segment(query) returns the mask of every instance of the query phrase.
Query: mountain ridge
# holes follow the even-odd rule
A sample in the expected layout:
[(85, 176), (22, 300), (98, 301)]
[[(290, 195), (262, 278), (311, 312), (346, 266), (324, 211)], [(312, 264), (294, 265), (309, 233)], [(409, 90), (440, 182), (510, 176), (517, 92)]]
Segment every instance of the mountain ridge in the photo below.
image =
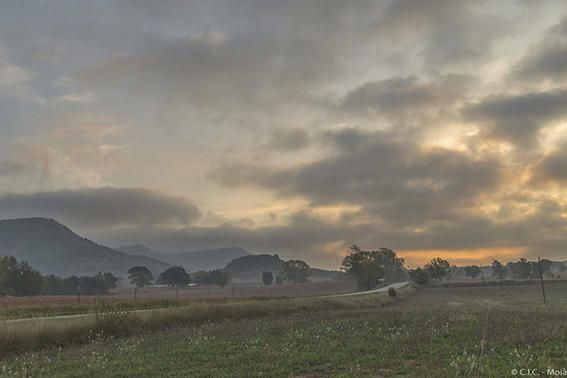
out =
[(91, 275), (101, 272), (109, 272), (121, 276), (126, 276), (129, 268), (136, 265), (145, 265), (156, 275), (168, 268), (170, 264), (145, 256), (136, 256), (101, 245), (77, 234), (68, 227), (51, 218), (34, 217), (30, 218), (8, 219), (0, 220), (0, 256), (13, 256), (20, 260), (26, 261), (34, 268), (45, 274), (54, 274), (63, 276), (78, 275)]
[(233, 260), (239, 257), (253, 255), (252, 253), (243, 248), (236, 246), (202, 250), (184, 252), (170, 253), (166, 253), (154, 250), (142, 244), (135, 244), (116, 247), (115, 249), (133, 255), (137, 255), (151, 257), (164, 261), (172, 265), (179, 265), (190, 271), (221, 269)]

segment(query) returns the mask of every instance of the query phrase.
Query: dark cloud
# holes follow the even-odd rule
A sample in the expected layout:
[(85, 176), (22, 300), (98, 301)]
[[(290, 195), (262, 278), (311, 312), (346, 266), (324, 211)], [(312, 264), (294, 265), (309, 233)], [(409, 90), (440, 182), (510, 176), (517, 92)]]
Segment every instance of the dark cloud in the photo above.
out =
[(495, 160), (488, 157), (476, 159), (460, 152), (443, 149), (423, 149), (410, 140), (383, 132), (363, 132), (352, 128), (328, 134), (328, 140), (334, 144), (337, 151), (330, 157), (282, 171), (264, 166), (243, 164), (222, 166), (213, 173), (213, 177), (225, 185), (259, 185), (274, 191), (282, 196), (296, 196), (308, 198), (313, 205), (346, 204), (363, 205), (368, 210), (392, 221), (398, 219), (413, 224), (424, 219), (432, 219), (456, 208), (470, 206), (483, 194), (497, 187), (502, 177), (501, 165)]
[(167, 104), (169, 111), (178, 104), (198, 108), (200, 112), (219, 111), (241, 112), (254, 107), (254, 111), (267, 110), (275, 103), (288, 102), (310, 102), (315, 100), (310, 92), (312, 88), (324, 83), (336, 73), (337, 62), (330, 47), (310, 38), (293, 38), (289, 40), (270, 40), (261, 35), (242, 38), (228, 35), (218, 32), (205, 32), (183, 39), (156, 42), (143, 50), (130, 55), (108, 59), (91, 69), (83, 71), (77, 75), (79, 80), (85, 80), (88, 86), (117, 89), (135, 92), (137, 96), (150, 96), (155, 102)]
[(117, 226), (156, 225), (185, 225), (191, 223), (200, 217), (200, 212), (193, 204), (181, 197), (170, 196), (149, 190), (132, 188), (108, 188), (65, 190), (27, 194), (6, 194), (0, 195), (0, 212), (4, 218), (27, 217), (38, 216), (54, 218), (71, 226), (82, 225), (111, 228)]
[(553, 182), (563, 184), (567, 183), (567, 146), (563, 145), (543, 157), (541, 161), (534, 167), (533, 176), (533, 181), (535, 185), (542, 181), (545, 182)]
[(134, 241), (170, 252), (204, 249), (238, 245), (256, 253), (277, 253), (290, 258), (303, 258), (319, 266), (336, 266), (342, 252), (340, 247), (329, 255), (328, 246), (333, 243), (338, 243), (345, 246), (362, 237), (370, 229), (360, 225), (356, 227), (346, 224), (328, 222), (301, 212), (294, 215), (287, 224), (272, 226), (263, 226), (252, 228), (244, 227), (229, 223), (214, 227), (187, 227), (174, 229), (170, 228), (135, 229), (105, 232), (100, 234), (101, 239), (112, 245), (118, 245)]
[(543, 80), (558, 81), (564, 81), (567, 77), (567, 19), (563, 19), (560, 23), (552, 27), (538, 44), (530, 48), (525, 56), (513, 69), (513, 75), (520, 80), (525, 80), (534, 82)]
[(499, 38), (503, 36), (508, 29), (508, 23), (499, 15), (489, 12), (478, 12), (478, 8), (482, 7), (485, 2), (472, 0), (393, 0), (388, 2), (376, 25), (377, 36), (384, 35), (393, 38), (399, 43), (405, 40), (417, 41), (419, 54), (427, 69), (437, 71), (447, 66), (466, 64), (470, 65), (482, 62), (484, 57), (490, 54), (493, 43)]
[(304, 211), (294, 214), (287, 224), (249, 228), (227, 223), (214, 227), (204, 227), (190, 226), (176, 229), (155, 227), (150, 229), (138, 228), (117, 231), (106, 230), (96, 236), (110, 245), (117, 245), (135, 242), (149, 245), (156, 249), (173, 252), (238, 245), (257, 253), (277, 253), (288, 258), (301, 258), (316, 266), (322, 266), (336, 269), (350, 244), (355, 243), (367, 248), (387, 246), (398, 251), (432, 251), (451, 260), (451, 250), (470, 250), (474, 256), (474, 250), (496, 248), (504, 249), (525, 248), (524, 256), (531, 257), (542, 255), (563, 258), (562, 252), (567, 246), (567, 239), (564, 235), (567, 230), (567, 221), (561, 215), (565, 209), (555, 201), (546, 200), (536, 203), (534, 212), (516, 219), (499, 219), (466, 212), (453, 214), (445, 219), (422, 220), (419, 228), (402, 226), (379, 217), (371, 218), (358, 214), (347, 220), (343, 219), (333, 221), (312, 215)]
[[(87, 80), (87, 87), (121, 89), (139, 96), (148, 95), (156, 102), (165, 102), (170, 106), (196, 106), (202, 111), (214, 109), (237, 111), (243, 106), (253, 107), (254, 111), (262, 111), (289, 103), (299, 104), (324, 102), (330, 85), (356, 64), (356, 57), (366, 57), (374, 50), (382, 51), (384, 55), (395, 54), (398, 46), (388, 46), (392, 38), (402, 40), (409, 34), (409, 44), (400, 43), (408, 49), (403, 51), (406, 60), (410, 52), (421, 51), (414, 59), (426, 62), (433, 72), (442, 71), (444, 66), (455, 63), (472, 62), (489, 51), (492, 43), (500, 36), (502, 22), (491, 21), (495, 16), (475, 12), (479, 2), (468, 0), (379, 1), (333, 1), (286, 2), (276, 1), (268, 2), (248, 1), (223, 3), (223, 7), (207, 7), (203, 2), (186, 7), (177, 3), (148, 7), (133, 4), (129, 6), (144, 14), (154, 8), (171, 13), (185, 14), (190, 9), (204, 17), (216, 20), (222, 14), (231, 18), (220, 17), (225, 27), (216, 29), (204, 28), (203, 32), (191, 34), (186, 38), (150, 39), (144, 48), (102, 60), (97, 66), (81, 71), (76, 77)], [(415, 101), (419, 104), (433, 97), (438, 98), (442, 93), (425, 93), (436, 89), (422, 88), (414, 77), (404, 82), (370, 83), (359, 91), (368, 91), (370, 96), (384, 96), (376, 91), (400, 88), (393, 96), (403, 97), (399, 101)], [(253, 23), (240, 22), (257, 14)], [(377, 89), (375, 85), (381, 85), (384, 89)]]
[(274, 131), (269, 142), (267, 146), (268, 148), (272, 148), (276, 150), (287, 151), (293, 151), (301, 149), (309, 145), (311, 141), (310, 134), (304, 129), (294, 128), (292, 129), (278, 129)]
[(478, 122), (481, 126), (481, 133), (487, 137), (506, 140), (520, 145), (529, 147), (537, 143), (538, 132), (549, 123), (557, 120), (567, 115), (567, 90), (562, 89), (543, 92), (533, 92), (517, 95), (507, 95), (493, 96), (486, 98), (479, 103), (466, 106), (463, 111), (464, 118), (469, 121)]
[(381, 81), (368, 82), (348, 92), (344, 97), (340, 105), (340, 109), (356, 114), (383, 114), (395, 118), (399, 118), (412, 113), (432, 109), (439, 112), (439, 107), (446, 109), (451, 104), (461, 99), (472, 78), (462, 75), (450, 75), (433, 82), (422, 82), (415, 76), (404, 78), (394, 78)]

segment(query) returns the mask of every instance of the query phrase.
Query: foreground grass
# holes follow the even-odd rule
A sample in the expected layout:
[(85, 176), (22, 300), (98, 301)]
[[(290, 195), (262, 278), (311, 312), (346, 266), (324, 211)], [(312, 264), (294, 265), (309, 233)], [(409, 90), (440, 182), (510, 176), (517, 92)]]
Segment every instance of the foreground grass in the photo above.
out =
[[(6, 306), (0, 307), (0, 320), (27, 319), (45, 317), (49, 317), (84, 314), (92, 314), (96, 313), (97, 303), (90, 303), (88, 304), (69, 304), (43, 305), (39, 306), (35, 305)], [(111, 302), (112, 298), (102, 296), (98, 298), (100, 302), (106, 302), (108, 307), (115, 311), (129, 311), (155, 309), (184, 307), (189, 306), (195, 303), (208, 303), (212, 304), (238, 302), (254, 300), (255, 301), (282, 299), (284, 298), (257, 297), (247, 298), (234, 298), (190, 299), (173, 300), (169, 299), (160, 299), (140, 300), (137, 302)]]
[(162, 376), (230, 377), (270, 376), (345, 376), (349, 377), (372, 376), (509, 376), (512, 368), (553, 367), (567, 366), (567, 359), (564, 352), (567, 347), (564, 316), (560, 313), (518, 313), (507, 311), (496, 311), (489, 315), (488, 327), (484, 333), (486, 312), (463, 310), (455, 311), (384, 311), (377, 309), (367, 309), (295, 314), (268, 318), (238, 320), (187, 328), (177, 328), (149, 336), (140, 336), (117, 340), (94, 339), (90, 345), (25, 355), (6, 362), (0, 369), (4, 376), (129, 376), (149, 377)]
[(0, 376), (130, 376), (149, 377), (162, 376), (175, 377), (188, 376), (205, 377), (296, 376), (389, 377), (394, 376), (455, 377), (510, 377), (512, 369), (542, 369), (542, 375), (550, 368), (560, 369), (567, 366), (567, 319), (563, 302), (553, 300), (563, 297), (565, 287), (557, 287), (548, 291), (551, 306), (538, 305), (538, 286), (510, 289), (503, 297), (496, 288), (461, 288), (420, 290), (406, 299), (385, 307), (365, 306), (327, 307), (325, 311), (307, 310), (288, 312), (275, 311), (270, 315), (253, 318), (229, 318), (219, 322), (180, 326), (164, 331), (117, 339), (92, 335), (89, 344), (64, 348), (52, 348), (32, 353), (21, 354), (0, 362)]
[[(0, 356), (4, 357), (23, 352), (54, 346), (59, 347), (92, 342), (93, 338), (124, 337), (154, 332), (174, 327), (185, 326), (229, 320), (264, 317), (302, 312), (310, 312), (382, 306), (392, 301), (386, 293), (372, 294), (344, 297), (321, 297), (265, 300), (241, 300), (237, 302), (194, 302), (189, 306), (174, 308), (163, 308), (136, 312), (118, 311), (115, 306), (102, 304), (95, 314), (85, 314), (75, 317), (27, 319), (0, 322)], [(413, 289), (409, 287), (399, 290), (400, 297)]]

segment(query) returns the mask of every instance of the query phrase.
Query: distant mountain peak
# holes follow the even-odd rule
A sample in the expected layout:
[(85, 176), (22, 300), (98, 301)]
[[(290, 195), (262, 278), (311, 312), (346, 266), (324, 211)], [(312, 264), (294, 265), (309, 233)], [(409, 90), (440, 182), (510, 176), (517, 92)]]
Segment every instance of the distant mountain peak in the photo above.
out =
[(70, 275), (93, 274), (106, 271), (121, 275), (126, 275), (129, 268), (136, 265), (144, 265), (154, 272), (159, 273), (168, 267), (167, 263), (150, 258), (139, 256), (133, 256), (98, 244), (86, 238), (79, 236), (66, 226), (51, 218), (34, 217), (17, 219), (0, 220), (0, 256), (13, 255), (18, 259), (26, 261), (35, 268), (44, 273), (63, 275)]

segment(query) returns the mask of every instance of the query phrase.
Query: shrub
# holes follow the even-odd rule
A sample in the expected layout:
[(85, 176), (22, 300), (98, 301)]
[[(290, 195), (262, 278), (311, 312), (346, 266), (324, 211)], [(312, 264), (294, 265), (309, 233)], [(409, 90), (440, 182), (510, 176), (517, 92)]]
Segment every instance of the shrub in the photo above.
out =
[(388, 289), (388, 293), (389, 297), (393, 299), (396, 298), (397, 298), (397, 292), (395, 288), (392, 287)]
[(106, 337), (119, 336), (125, 335), (129, 333), (132, 325), (129, 321), (129, 313), (107, 303), (103, 300), (98, 300), (95, 304), (95, 323), (94, 321), (93, 331), (95, 335)]

